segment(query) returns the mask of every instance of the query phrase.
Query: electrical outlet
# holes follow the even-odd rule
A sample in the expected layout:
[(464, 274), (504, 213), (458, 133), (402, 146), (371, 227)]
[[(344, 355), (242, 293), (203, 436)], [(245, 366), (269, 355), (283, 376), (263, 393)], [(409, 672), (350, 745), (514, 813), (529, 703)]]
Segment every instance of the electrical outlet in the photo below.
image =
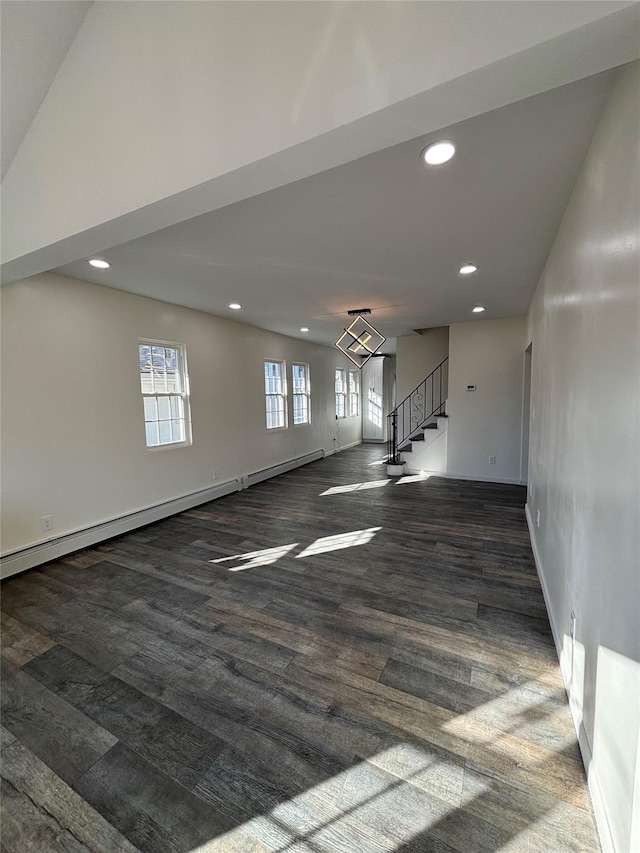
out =
[(541, 516), (540, 513), (540, 509), (537, 509), (536, 514), (536, 527), (540, 528), (540, 520)]
[(41, 518), (41, 527), (42, 531), (49, 531), (53, 529), (53, 515), (47, 515), (42, 517)]
[(212, 477), (214, 481), (218, 479), (218, 469), (213, 469), (213, 477)]
[(496, 456), (494, 455), (489, 455), (488, 460), (489, 464), (496, 464)]

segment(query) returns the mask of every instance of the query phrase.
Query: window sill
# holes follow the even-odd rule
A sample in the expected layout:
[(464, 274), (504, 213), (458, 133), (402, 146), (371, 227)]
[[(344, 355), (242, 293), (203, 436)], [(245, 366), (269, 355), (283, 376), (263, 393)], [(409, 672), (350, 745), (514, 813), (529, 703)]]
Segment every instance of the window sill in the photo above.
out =
[(153, 453), (160, 451), (163, 451), (182, 448), (191, 447), (193, 443), (192, 441), (184, 441), (182, 442), (175, 442), (153, 446), (148, 446), (144, 449), (148, 452)]

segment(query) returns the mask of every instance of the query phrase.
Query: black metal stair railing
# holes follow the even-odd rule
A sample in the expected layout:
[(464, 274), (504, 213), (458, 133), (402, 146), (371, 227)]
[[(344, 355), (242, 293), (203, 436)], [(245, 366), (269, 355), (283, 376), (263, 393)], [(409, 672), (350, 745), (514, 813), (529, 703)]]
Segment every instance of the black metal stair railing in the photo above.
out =
[(387, 460), (389, 464), (399, 464), (401, 460), (399, 455), (403, 446), (408, 443), (411, 436), (433, 417), (443, 414), (448, 390), (448, 356), (388, 415), (387, 432), (388, 455)]

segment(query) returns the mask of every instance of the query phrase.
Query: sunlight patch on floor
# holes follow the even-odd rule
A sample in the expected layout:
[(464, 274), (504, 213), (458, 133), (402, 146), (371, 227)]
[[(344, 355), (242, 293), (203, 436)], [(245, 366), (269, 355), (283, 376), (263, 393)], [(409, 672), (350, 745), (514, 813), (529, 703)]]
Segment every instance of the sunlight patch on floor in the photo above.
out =
[(190, 853), (268, 853), (298, 853), (302, 851), (326, 853), (337, 850), (368, 850), (374, 848), (382, 853), (392, 853), (442, 820), (473, 796), (462, 796), (462, 767), (452, 766), (451, 770), (459, 774), (454, 788), (445, 800), (425, 790), (424, 774), (446, 774), (448, 767), (428, 750), (414, 744), (400, 743), (279, 804), (269, 812), (251, 819), (233, 830), (194, 849)]
[(410, 475), (402, 476), (396, 481), (396, 485), (399, 484), (404, 484), (420, 482), (425, 481), (429, 479), (431, 475), (423, 472), (419, 472), (421, 473)]
[(218, 564), (229, 561), (242, 561), (243, 565), (234, 566), (229, 568), (229, 571), (239, 571), (251, 568), (273, 564), (296, 548), (299, 543), (292, 543), (292, 544), (256, 551), (241, 555), (235, 555), (228, 557), (211, 560), (211, 563)]
[(296, 556), (296, 559), (313, 556), (320, 554), (344, 549), (365, 544), (372, 540), (376, 533), (382, 529), (381, 527), (374, 527), (372, 528), (359, 530), (327, 537), (318, 538), (302, 552)]
[(371, 489), (384, 487), (392, 481), (388, 479), (364, 482), (332, 487), (321, 493), (319, 496), (333, 495), (337, 494), (368, 490)]
[[(301, 553), (294, 555), (296, 559), (304, 558), (366, 544), (372, 540), (381, 527), (375, 527), (319, 538), (309, 545)], [(210, 560), (211, 564), (220, 564), (228, 562), (236, 562), (240, 564), (229, 567), (229, 571), (241, 571), (262, 566), (271, 565), (289, 554), (299, 546), (299, 542), (291, 544)]]
[(557, 752), (576, 743), (575, 731), (566, 705), (538, 692), (534, 681), (512, 687), (512, 689), (463, 714), (457, 716), (442, 725), (443, 730), (471, 743), (502, 744), (502, 750), (511, 750), (512, 737), (531, 740), (533, 730), (540, 729), (546, 732), (553, 731), (553, 741), (547, 748)]

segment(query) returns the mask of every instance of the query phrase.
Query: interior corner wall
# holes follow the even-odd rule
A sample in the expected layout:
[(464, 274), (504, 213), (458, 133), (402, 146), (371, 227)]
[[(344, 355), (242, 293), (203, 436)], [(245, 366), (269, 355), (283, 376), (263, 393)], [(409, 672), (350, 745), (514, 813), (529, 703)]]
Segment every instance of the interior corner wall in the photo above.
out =
[(401, 336), (396, 339), (396, 405), (403, 401), (418, 385), (426, 377), (449, 355), (449, 326), (426, 329), (420, 334)]
[[(2, 552), (6, 554), (214, 486), (214, 468), (220, 483), (320, 450), (332, 451), (336, 445), (334, 369), (352, 364), (335, 349), (268, 332), (223, 318), (51, 274), (44, 274), (2, 287)], [(185, 447), (146, 450), (138, 362), (138, 338), (185, 343), (190, 381), (193, 445)], [(309, 363), (312, 394), (311, 425), (293, 426), (289, 394), (289, 429), (268, 431), (265, 426), (264, 359), (285, 359), (290, 386), (292, 361)], [(348, 417), (340, 422), (340, 446), (361, 440), (361, 417)], [(54, 530), (46, 534), (41, 529), (41, 516), (53, 515)]]
[[(530, 309), (528, 337), (533, 341), (532, 396), (528, 510), (533, 544), (588, 775), (604, 851), (640, 851), (640, 769), (638, 765), (640, 720), (640, 161), (640, 63), (621, 67), (597, 128)], [(571, 636), (571, 613), (575, 613), (575, 640)], [(540, 526), (534, 524), (539, 510)]]
[[(523, 370), (526, 326), (525, 316), (491, 320), (476, 320), (451, 326), (449, 331), (448, 430), (447, 471), (449, 476), (472, 479), (519, 483), (521, 463)], [(467, 390), (467, 385), (475, 385), (475, 390)], [(495, 457), (495, 463), (489, 463), (489, 456)]]

